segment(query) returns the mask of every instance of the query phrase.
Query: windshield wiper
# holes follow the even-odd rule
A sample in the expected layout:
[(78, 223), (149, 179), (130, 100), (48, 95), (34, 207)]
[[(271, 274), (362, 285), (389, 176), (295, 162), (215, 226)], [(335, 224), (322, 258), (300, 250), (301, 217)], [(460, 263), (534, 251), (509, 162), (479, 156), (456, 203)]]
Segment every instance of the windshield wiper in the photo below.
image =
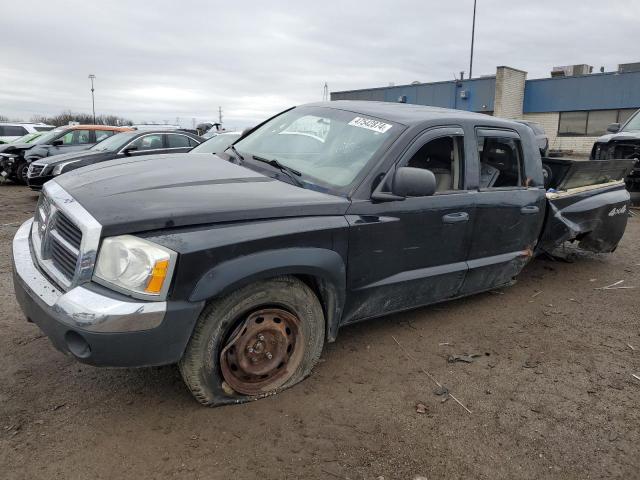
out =
[(283, 173), (287, 175), (294, 183), (296, 185), (300, 187), (304, 187), (304, 183), (297, 177), (301, 177), (302, 173), (292, 168), (282, 164), (276, 159), (267, 159), (256, 155), (252, 155), (253, 159), (261, 162), (266, 163), (279, 170)]
[(237, 158), (239, 160), (242, 162), (244, 161), (244, 158), (235, 147), (232, 143), (225, 151), (231, 149), (234, 154)]

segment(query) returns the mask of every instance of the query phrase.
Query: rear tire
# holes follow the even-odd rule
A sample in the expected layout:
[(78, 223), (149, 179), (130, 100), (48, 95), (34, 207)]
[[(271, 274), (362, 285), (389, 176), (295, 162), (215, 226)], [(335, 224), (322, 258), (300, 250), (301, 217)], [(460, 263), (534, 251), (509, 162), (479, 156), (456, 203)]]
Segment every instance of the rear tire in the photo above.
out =
[(321, 305), (315, 294), (306, 284), (294, 277), (282, 276), (254, 283), (210, 302), (201, 314), (185, 352), (179, 363), (179, 368), (184, 381), (195, 398), (204, 405), (217, 406), (232, 403), (240, 403), (275, 394), (298, 383), (308, 376), (319, 359), (324, 344), (325, 321)]

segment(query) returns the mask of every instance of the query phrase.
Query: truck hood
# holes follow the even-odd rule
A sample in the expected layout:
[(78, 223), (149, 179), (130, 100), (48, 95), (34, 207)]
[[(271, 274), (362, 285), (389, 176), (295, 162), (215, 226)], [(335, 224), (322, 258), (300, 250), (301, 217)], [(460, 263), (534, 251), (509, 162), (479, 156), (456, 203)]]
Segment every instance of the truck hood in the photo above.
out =
[(22, 150), (27, 150), (33, 147), (36, 144), (22, 143), (8, 143), (6, 144), (0, 144), (0, 153), (13, 153)]
[(60, 176), (55, 181), (86, 209), (102, 225), (105, 236), (168, 228), (225, 222), (299, 216), (343, 215), (350, 204), (348, 199), (292, 185), (224, 160), (212, 154), (171, 154), (122, 159), (86, 167)]
[(640, 140), (640, 131), (631, 131), (629, 132), (623, 132), (608, 134), (602, 136), (597, 138), (596, 142), (601, 143), (607, 143), (611, 141), (617, 141), (621, 140), (625, 141), (630, 140)]

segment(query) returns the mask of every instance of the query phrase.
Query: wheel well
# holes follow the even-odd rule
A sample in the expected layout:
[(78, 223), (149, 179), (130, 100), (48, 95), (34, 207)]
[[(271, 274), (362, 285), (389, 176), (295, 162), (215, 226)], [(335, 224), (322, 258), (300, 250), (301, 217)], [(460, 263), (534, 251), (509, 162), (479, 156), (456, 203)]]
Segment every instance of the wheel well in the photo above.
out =
[(323, 278), (305, 274), (296, 274), (291, 275), (307, 285), (312, 290), (319, 300), (321, 304), (325, 318), (327, 342), (334, 342), (337, 334), (339, 316), (338, 309), (342, 307), (337, 305), (338, 301), (338, 297), (334, 287), (327, 281)]

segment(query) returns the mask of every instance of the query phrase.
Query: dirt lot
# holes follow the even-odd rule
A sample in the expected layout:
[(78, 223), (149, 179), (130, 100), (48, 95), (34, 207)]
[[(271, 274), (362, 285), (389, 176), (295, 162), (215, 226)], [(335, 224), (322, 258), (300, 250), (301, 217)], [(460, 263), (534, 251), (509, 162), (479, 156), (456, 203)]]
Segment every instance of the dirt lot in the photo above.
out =
[[(631, 376), (640, 373), (640, 254), (640, 217), (632, 218), (625, 238), (613, 255), (572, 254), (573, 263), (538, 260), (527, 267), (514, 287), (345, 328), (334, 344), (327, 346), (313, 377), (283, 394), (250, 404), (213, 409), (202, 408), (188, 394), (175, 367), (109, 370), (84, 366), (54, 350), (37, 328), (25, 321), (14, 299), (10, 269), (10, 242), (19, 222), (29, 217), (37, 199), (23, 187), (0, 185), (0, 257), (3, 306), (0, 318), (0, 475), (3, 479), (226, 478), (266, 478), (386, 479), (511, 478), (640, 478), (640, 382)], [(431, 374), (450, 389), (473, 413), (469, 414), (451, 399), (442, 404), (427, 376), (404, 354), (392, 336)], [(472, 363), (447, 363), (448, 354), (479, 353)], [(637, 289), (595, 290), (619, 280)], [(417, 402), (425, 403), (427, 414), (416, 413)]]

